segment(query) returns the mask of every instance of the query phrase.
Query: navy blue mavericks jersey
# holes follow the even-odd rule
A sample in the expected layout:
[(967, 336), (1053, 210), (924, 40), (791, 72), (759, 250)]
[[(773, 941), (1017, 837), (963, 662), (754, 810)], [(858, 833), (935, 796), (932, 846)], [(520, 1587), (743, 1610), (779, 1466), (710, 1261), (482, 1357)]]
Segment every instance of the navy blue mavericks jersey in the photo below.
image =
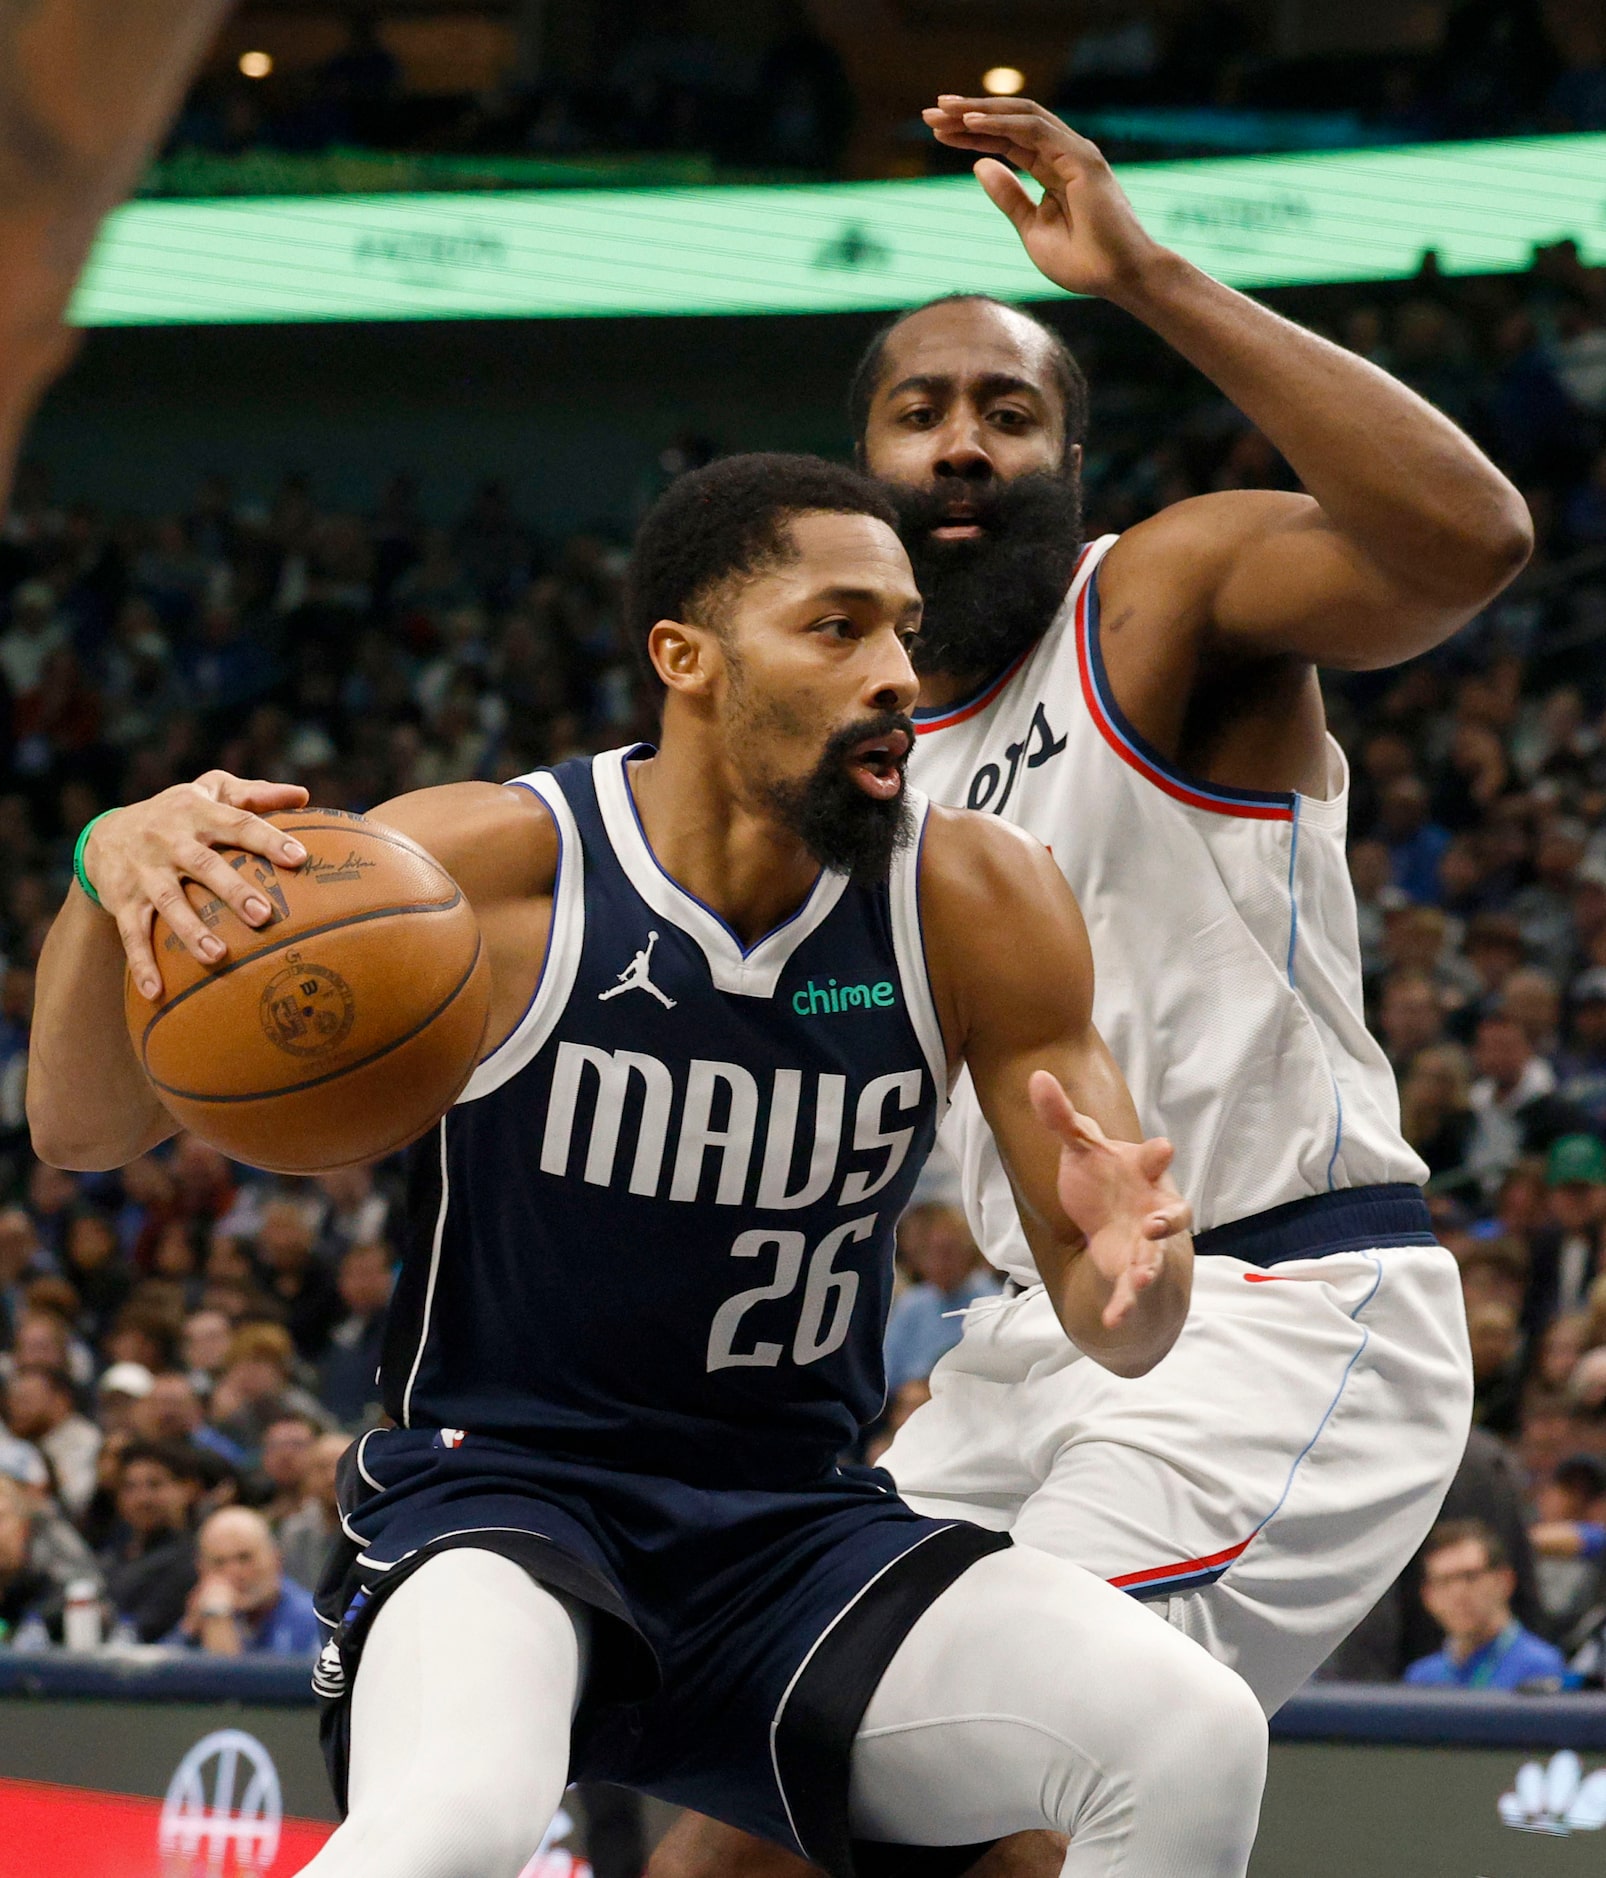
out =
[[(817, 1478), (881, 1408), (894, 1227), (929, 1151), (946, 1089), (945, 1053), (925, 970), (918, 906), (919, 833), (879, 887), (824, 871), (798, 913), (751, 948), (658, 866), (635, 811), (626, 766), (645, 746), (578, 760), (520, 779), (552, 809), (562, 841), (550, 939), (537, 993), (514, 1033), (482, 1064), (438, 1129), (412, 1151), (408, 1245), (387, 1334), (382, 1376), (384, 1405), (401, 1425), (506, 1436), (561, 1457), (705, 1485), (771, 1487)], [(927, 802), (910, 792), (919, 832)]]

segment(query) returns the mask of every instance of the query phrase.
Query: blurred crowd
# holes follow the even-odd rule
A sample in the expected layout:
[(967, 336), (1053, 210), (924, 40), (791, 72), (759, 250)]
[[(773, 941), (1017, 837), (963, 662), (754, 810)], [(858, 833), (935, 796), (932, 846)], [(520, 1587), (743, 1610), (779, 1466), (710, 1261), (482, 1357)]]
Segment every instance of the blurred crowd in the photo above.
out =
[[(323, 63), (258, 79), (216, 71), (197, 84), (170, 140), (169, 151), (309, 154), (341, 148), (486, 154), (696, 153), (739, 168), (840, 174), (858, 119), (883, 104), (884, 84), (861, 98), (841, 48), (817, 26), (802, 0), (770, 6), (768, 33), (751, 18), (675, 3), (614, 0), (588, 58), (558, 64), (534, 46), (495, 85), (472, 94), (415, 90), (371, 8), (351, 8), (347, 44)], [(1275, 10), (1243, 0), (1200, 0), (1181, 8), (1134, 2), (1068, 15), (1060, 70), (1032, 76), (1044, 101), (1065, 112), (1187, 112), (1194, 128), (1174, 123), (1168, 142), (1212, 144), (1209, 113), (1259, 114), (1272, 138), (1301, 114), (1345, 120), (1344, 141), (1383, 143), (1606, 129), (1606, 44), (1596, 32), (1556, 29), (1538, 0), (1458, 0), (1443, 8), (1438, 36), (1403, 50), (1398, 33), (1383, 35), (1376, 51), (1291, 53)], [(902, 141), (902, 162), (953, 167), (913, 118)], [(1007, 30), (976, 33), (976, 65), (951, 84), (973, 88)], [(1127, 136), (1162, 134), (1153, 115), (1146, 132), (1129, 123)]]
[[(616, 531), (547, 541), (492, 481), (451, 517), (425, 515), (405, 474), (364, 514), (327, 501), (299, 474), (257, 499), (211, 477), (180, 512), (104, 514), (57, 496), (39, 465), (22, 474), (0, 537), (0, 1627), (14, 1649), (91, 1636), (225, 1652), (313, 1647), (307, 1588), (335, 1523), (334, 1464), (352, 1433), (376, 1422), (375, 1375), (398, 1234), (399, 1174), (387, 1165), (288, 1183), (236, 1165), (184, 1134), (115, 1174), (64, 1175), (31, 1158), (23, 1110), (34, 963), (70, 877), (73, 837), (91, 815), (217, 765), (303, 784), (325, 805), (367, 810), (397, 792), (457, 779), (495, 779), (652, 732), (617, 612), (628, 517)], [(1351, 1673), (1394, 1676), (1430, 1654), (1467, 1584), (1482, 1586), (1479, 1625), (1517, 1623), (1561, 1650), (1559, 1676), (1601, 1680), (1606, 1600), (1606, 609), (1606, 282), (1563, 243), (1513, 280), (1412, 282), (1288, 297), (1290, 308), (1397, 373), (1474, 430), (1525, 490), (1539, 536), (1534, 563), (1492, 607), (1441, 650), (1400, 670), (1331, 680), (1330, 717), (1352, 763), (1352, 855), (1370, 1017), (1399, 1075), (1405, 1130), (1433, 1170), (1429, 1194), (1441, 1234), (1461, 1262), (1477, 1373), (1477, 1433), (1446, 1557), (1420, 1564), (1357, 1642)], [(1222, 400), (1119, 323), (1078, 312), (1096, 398), (1087, 495), (1089, 533), (1127, 526), (1166, 503), (1211, 489), (1291, 485), (1286, 465)], [(906, 1280), (889, 1335), (893, 1425), (917, 1404), (964, 1307), (992, 1284), (956, 1214), (934, 1201), (904, 1224)]]

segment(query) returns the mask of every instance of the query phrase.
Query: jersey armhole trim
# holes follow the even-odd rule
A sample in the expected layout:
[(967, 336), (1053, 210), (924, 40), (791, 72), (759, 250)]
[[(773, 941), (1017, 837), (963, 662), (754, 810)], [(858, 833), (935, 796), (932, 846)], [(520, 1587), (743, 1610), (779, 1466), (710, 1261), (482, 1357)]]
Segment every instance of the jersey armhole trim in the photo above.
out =
[(1075, 625), (1078, 672), (1086, 708), (1104, 739), (1119, 758), (1165, 794), (1189, 807), (1220, 815), (1245, 819), (1292, 822), (1296, 796), (1290, 792), (1253, 791), (1200, 782), (1175, 768), (1129, 723), (1116, 701), (1103, 665), (1099, 628), (1099, 606), (1096, 565), (1090, 569), (1076, 604)]
[(553, 891), (553, 908), (544, 957), (529, 1004), (515, 1028), (477, 1067), (458, 1099), (460, 1105), (492, 1093), (530, 1063), (548, 1038), (573, 989), (583, 946), (584, 906), (584, 855), (573, 813), (561, 787), (549, 772), (536, 772), (509, 785), (524, 788), (541, 800), (557, 825), (559, 852)]
[(947, 1053), (931, 985), (919, 898), (924, 843), (929, 825), (930, 800), (911, 790), (911, 804), (918, 822), (914, 839), (895, 861), (889, 895), (894, 953), (910, 1019), (932, 1075), (939, 1123), (948, 1103), (949, 1089)]

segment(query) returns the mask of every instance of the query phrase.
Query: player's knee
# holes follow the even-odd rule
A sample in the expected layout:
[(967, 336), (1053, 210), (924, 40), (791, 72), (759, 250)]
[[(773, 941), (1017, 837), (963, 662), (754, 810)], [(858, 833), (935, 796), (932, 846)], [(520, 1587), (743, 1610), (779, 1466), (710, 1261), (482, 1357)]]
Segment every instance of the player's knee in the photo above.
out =
[(494, 1796), (482, 1790), (444, 1798), (438, 1840), (415, 1869), (431, 1878), (518, 1878), (539, 1848), (550, 1821), (551, 1807), (531, 1796), (499, 1791)]
[(1247, 1820), (1251, 1836), (1266, 1772), (1269, 1730), (1260, 1703), (1246, 1682), (1199, 1648), (1191, 1646), (1175, 1659), (1170, 1694), (1162, 1700), (1154, 1691), (1153, 1727), (1147, 1732), (1148, 1752), (1146, 1776), (1152, 1790), (1185, 1799), (1194, 1820), (1194, 1830), (1208, 1837), (1217, 1833), (1236, 1839), (1242, 1835)]

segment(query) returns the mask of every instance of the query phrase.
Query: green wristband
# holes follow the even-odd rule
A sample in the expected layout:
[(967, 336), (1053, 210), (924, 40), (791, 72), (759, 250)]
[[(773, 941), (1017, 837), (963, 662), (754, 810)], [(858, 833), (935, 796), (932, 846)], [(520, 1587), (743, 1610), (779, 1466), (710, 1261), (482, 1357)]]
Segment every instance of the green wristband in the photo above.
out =
[(73, 872), (78, 884), (85, 894), (98, 906), (102, 905), (100, 897), (87, 874), (84, 863), (85, 850), (89, 836), (99, 822), (116, 811), (109, 809), (95, 816), (84, 825), (77, 838), (73, 856)]

